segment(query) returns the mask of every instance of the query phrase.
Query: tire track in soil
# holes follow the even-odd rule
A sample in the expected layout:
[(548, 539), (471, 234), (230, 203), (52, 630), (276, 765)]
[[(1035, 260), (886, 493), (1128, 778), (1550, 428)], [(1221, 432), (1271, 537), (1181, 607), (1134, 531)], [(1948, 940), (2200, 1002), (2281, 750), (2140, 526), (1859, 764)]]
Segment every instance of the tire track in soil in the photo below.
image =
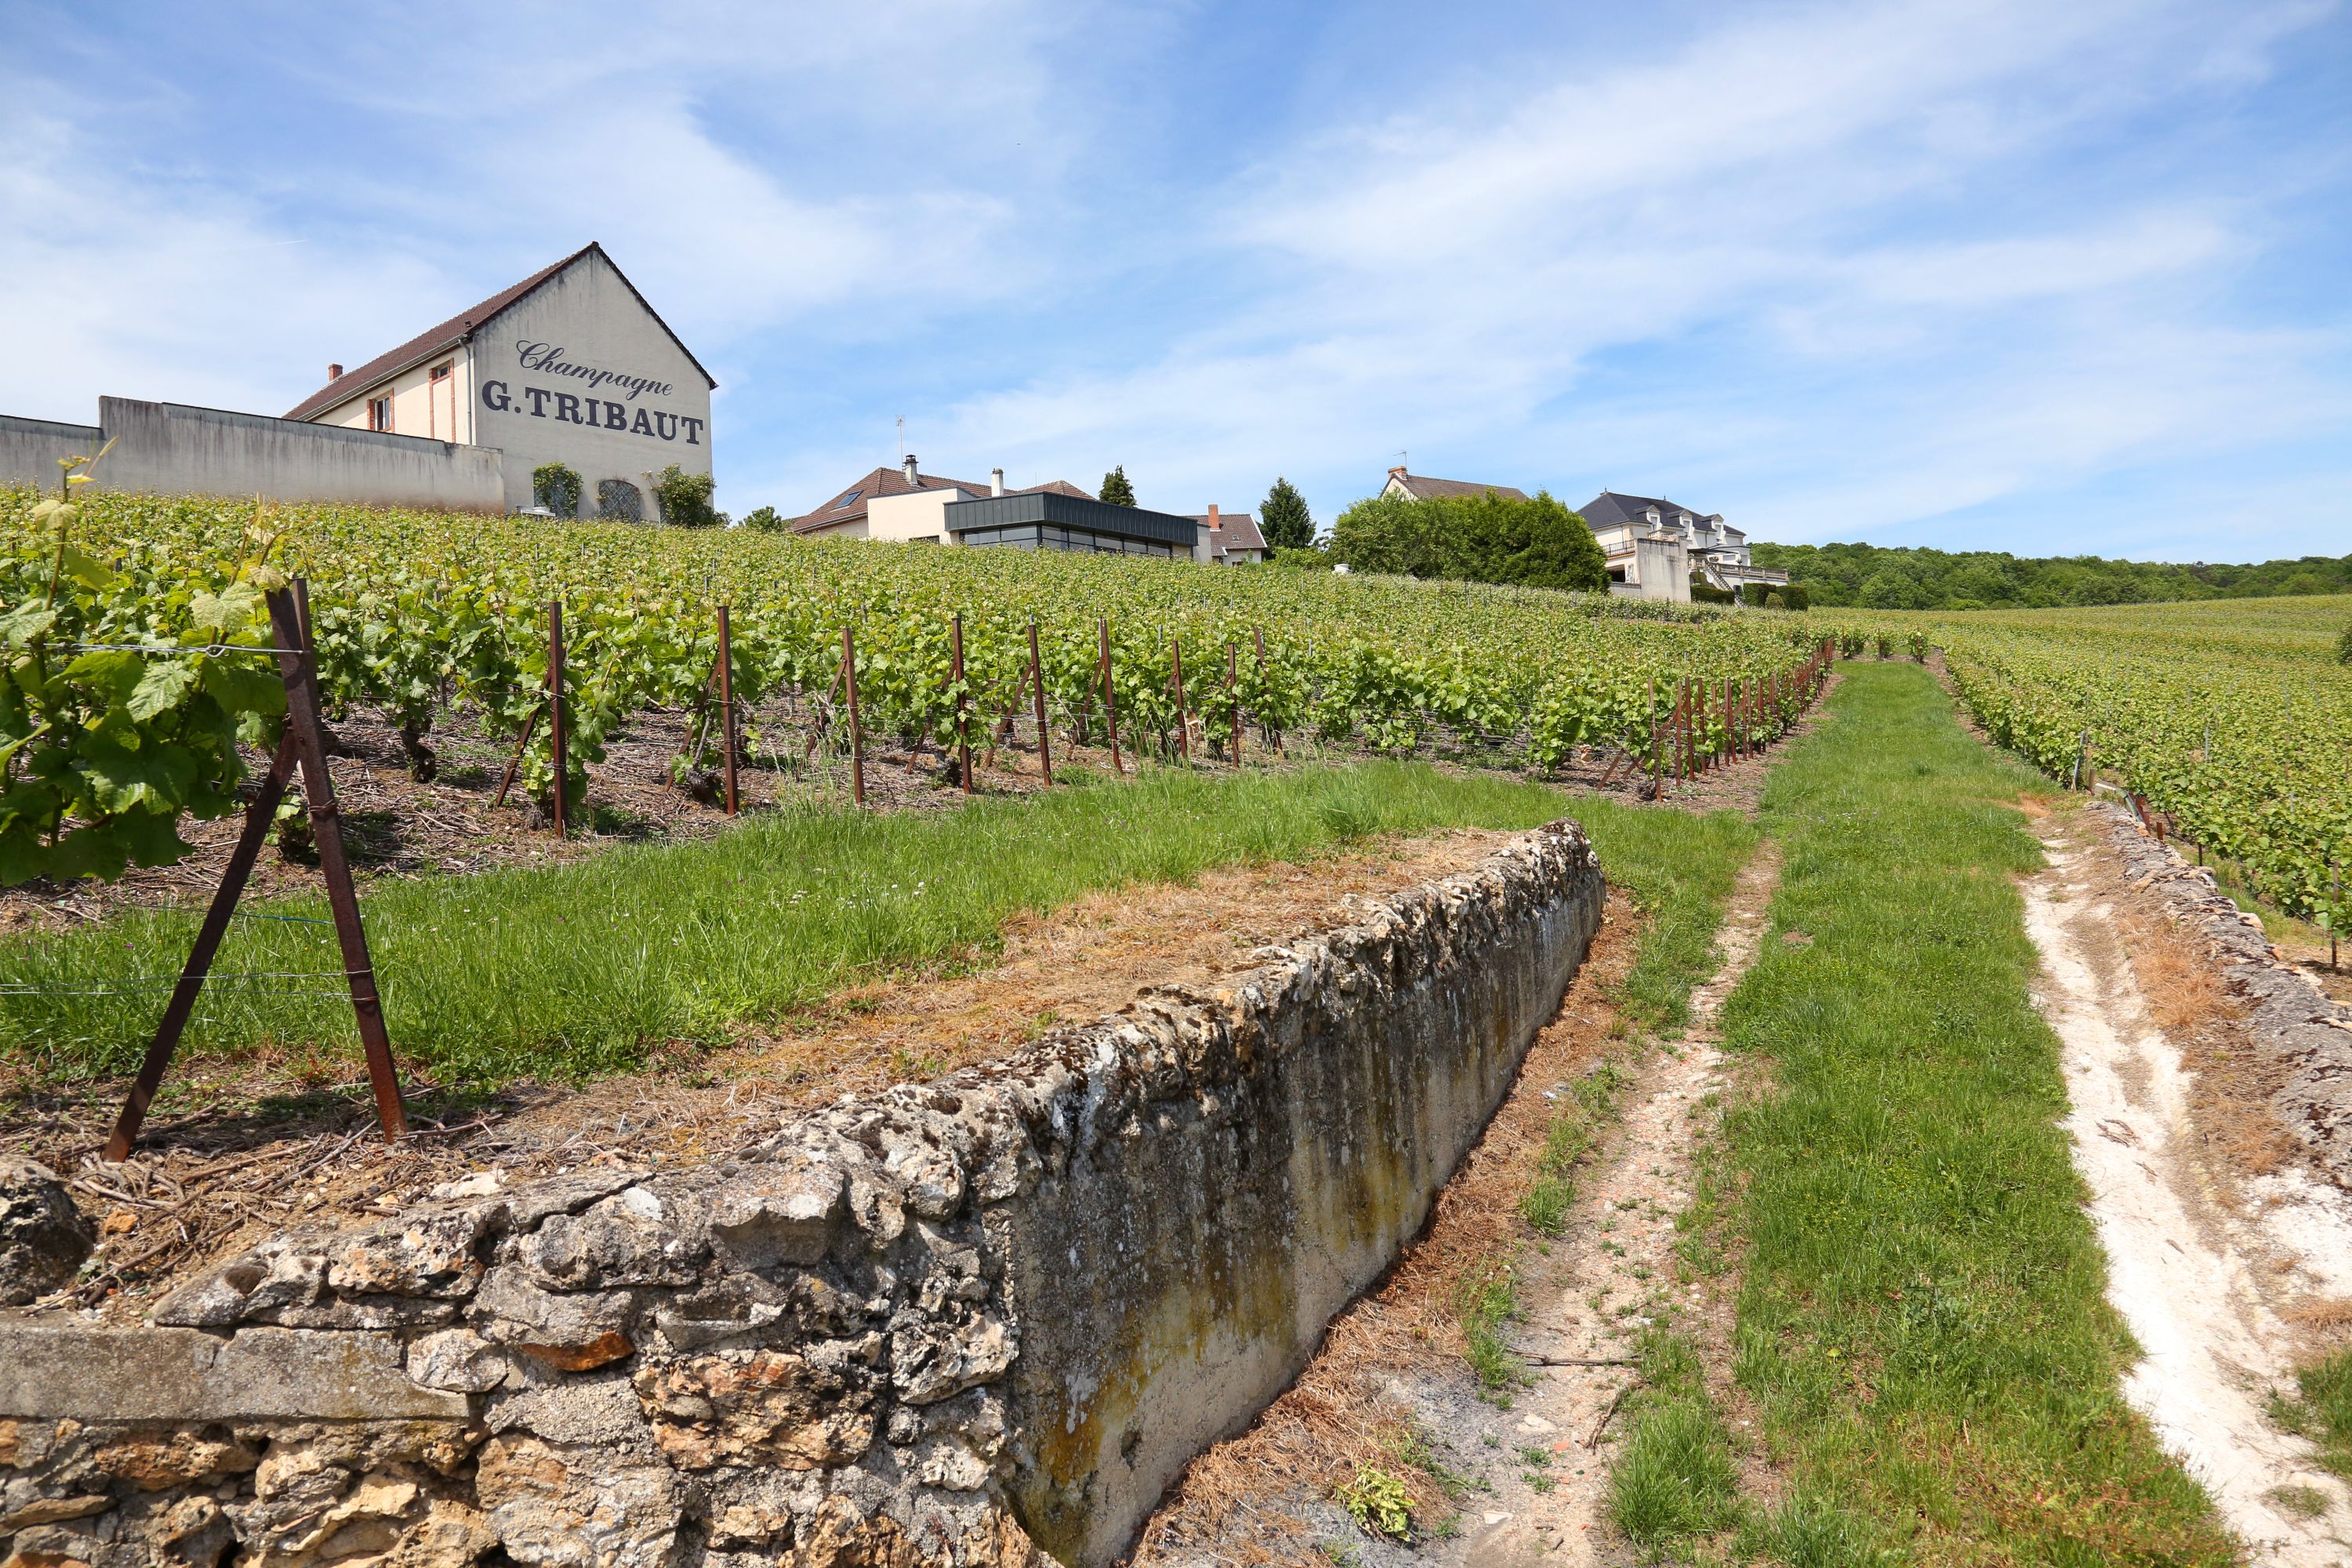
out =
[[(1517, 1349), (1537, 1363), (1629, 1360), (1635, 1339), (1661, 1308), (1697, 1333), (1711, 1370), (1726, 1364), (1738, 1279), (1728, 1272), (1677, 1283), (1676, 1221), (1691, 1202), (1694, 1150), (1712, 1130), (1727, 1080), (1717, 1024), (1722, 1005), (1756, 960), (1780, 872), (1779, 849), (1768, 837), (1740, 875), (1718, 934), (1718, 969), (1692, 996), (1685, 1037), (1656, 1048), (1622, 1094), (1622, 1113), (1602, 1160), (1582, 1171), (1566, 1229), (1547, 1254), (1530, 1254), (1522, 1275)], [(1623, 1560), (1627, 1548), (1606, 1524), (1616, 1408), (1634, 1382), (1631, 1367), (1536, 1364), (1536, 1382), (1504, 1410), (1462, 1401), (1417, 1400), (1425, 1426), (1455, 1452), (1547, 1450), (1545, 1467), (1517, 1465), (1491, 1493), (1465, 1501), (1461, 1535), (1425, 1548), (1420, 1560), (1443, 1564), (1585, 1563)]]

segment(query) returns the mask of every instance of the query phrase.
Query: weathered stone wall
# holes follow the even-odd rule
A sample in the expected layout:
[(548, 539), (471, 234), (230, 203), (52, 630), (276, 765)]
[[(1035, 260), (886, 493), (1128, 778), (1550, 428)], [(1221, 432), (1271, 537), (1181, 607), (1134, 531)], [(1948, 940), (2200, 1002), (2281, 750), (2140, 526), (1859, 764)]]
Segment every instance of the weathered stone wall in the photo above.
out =
[(1052, 1035), (1017, 1058), (798, 1116), (729, 1160), (676, 1174), (600, 1169), (502, 1191), (488, 1174), (451, 1184), (428, 1205), (361, 1230), (289, 1236), (214, 1270), (161, 1303), (150, 1329), (105, 1331), (57, 1322), (0, 1326), (0, 1568), (456, 1566), (493, 1553), (548, 1568), (1034, 1563), (1111, 1561), (1189, 1457), (1249, 1418), (1304, 1365), (1331, 1316), (1385, 1269), (1493, 1112), (1533, 1034), (1554, 1011), (1596, 930), (1604, 889), (1581, 832), (1563, 824), (1514, 840), (1475, 869), (1356, 909), (1354, 924), (1276, 950), (1213, 991), (1152, 991), (1116, 1017)]
[(2271, 1100), (2282, 1121), (2301, 1141), (2314, 1167), (2337, 1185), (2352, 1190), (2352, 1010), (2331, 1001), (2268, 942), (2258, 917), (2242, 912), (2219, 888), (2211, 870), (2190, 864), (2143, 827), (2132, 812), (2105, 801), (2092, 805), (2137, 887), (2148, 888), (2161, 900), (2175, 921), (2206, 942), (2225, 983), (2245, 1013), (2246, 1037), (2275, 1070)]

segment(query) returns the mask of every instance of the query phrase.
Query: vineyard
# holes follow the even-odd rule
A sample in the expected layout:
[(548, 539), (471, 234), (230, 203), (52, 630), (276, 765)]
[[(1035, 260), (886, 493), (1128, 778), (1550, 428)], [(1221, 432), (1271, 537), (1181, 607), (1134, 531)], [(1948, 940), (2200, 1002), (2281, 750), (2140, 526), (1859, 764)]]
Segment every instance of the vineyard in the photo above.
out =
[(1960, 700), (1993, 739), (2078, 789), (2108, 781), (2140, 797), (2167, 831), (2242, 868), (2248, 889), (2286, 912), (2341, 931), (2352, 915), (2352, 671), (2337, 661), (2336, 646), (2352, 620), (2352, 598), (2322, 596), (2199, 604), (1943, 616), (1868, 616), (1866, 628), (1905, 644), (1917, 632), (1942, 647)]
[[(782, 769), (816, 765), (852, 745), (851, 690), (864, 731), (946, 758), (1005, 742), (1034, 713), (1052, 737), (1176, 761), (1284, 752), (1295, 738), (1393, 756), (1445, 745), (1542, 771), (1591, 747), (1620, 753), (1628, 775), (1769, 742), (1811, 697), (1811, 634), (1792, 618), (1663, 612), (1592, 596), (1036, 553), (836, 543), (329, 507), (274, 509), (209, 500), (100, 495), (68, 505), (19, 491), (0, 494), (0, 533), (9, 541), (0, 596), (13, 681), (0, 695), (0, 883), (117, 872), (184, 853), (174, 825), (230, 811), (246, 758), (271, 742), (282, 698), (269, 664), (261, 587), (302, 579), (328, 712), (374, 714), (395, 729), (413, 777), (432, 776), (436, 735), (461, 720), (509, 747), (517, 801), (579, 800), (612, 741), (651, 715), (682, 721), (675, 771), (683, 781), (718, 754), (719, 706), (740, 717), (739, 746)], [(720, 607), (729, 611), (730, 658), (719, 668)], [(550, 708), (551, 662), (562, 670), (560, 712)]]

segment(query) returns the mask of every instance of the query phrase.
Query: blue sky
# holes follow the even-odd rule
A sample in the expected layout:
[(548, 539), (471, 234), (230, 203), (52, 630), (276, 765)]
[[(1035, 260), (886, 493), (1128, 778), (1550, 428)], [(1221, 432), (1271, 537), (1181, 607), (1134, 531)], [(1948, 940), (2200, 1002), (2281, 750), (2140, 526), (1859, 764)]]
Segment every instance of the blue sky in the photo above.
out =
[(1778, 5), (1032, 4), (1024, 0), (796, 8), (684, 5), (50, 5), (0, 0), (0, 412), (88, 421), (101, 392), (278, 413), (317, 386), (327, 361), (359, 362), (587, 241), (598, 238), (721, 381), (713, 431), (723, 506), (803, 510), (907, 442), (934, 472), (1094, 484), (1122, 462), (1148, 507), (1254, 509), (1276, 472), (1301, 484), (1319, 521), (1375, 487), (1402, 449), (1416, 472), (1550, 489), (1573, 506), (1604, 485), (1722, 510), (1756, 537), (2227, 561), (2352, 550), (2352, 16), (2326, 0), (1984, 0)]

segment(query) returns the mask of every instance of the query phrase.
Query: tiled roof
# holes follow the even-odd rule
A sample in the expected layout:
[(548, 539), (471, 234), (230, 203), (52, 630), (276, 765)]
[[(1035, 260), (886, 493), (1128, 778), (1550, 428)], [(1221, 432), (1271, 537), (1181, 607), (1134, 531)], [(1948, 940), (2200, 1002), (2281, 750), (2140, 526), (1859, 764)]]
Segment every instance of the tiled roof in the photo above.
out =
[[(335, 379), (290, 409), (284, 417), (300, 421), (371, 389), (369, 384), (432, 354), (467, 341), (474, 331), (591, 252), (602, 254), (600, 243), (591, 244)], [(614, 265), (614, 270), (712, 386), (717, 383)]]
[[(869, 503), (878, 497), (909, 493), (920, 489), (953, 488), (975, 497), (989, 495), (989, 483), (973, 483), (919, 472), (917, 481), (909, 484), (901, 467), (878, 467), (836, 491), (792, 523), (793, 532), (812, 532), (833, 528), (866, 517)], [(1044, 490), (1089, 500), (1097, 498), (1066, 481), (1057, 480), (1036, 486), (1009, 488), (1008, 493)]]
[[(1221, 511), (1213, 520), (1216, 525), (1210, 537), (1212, 558), (1236, 550), (1252, 550), (1264, 552), (1267, 547), (1255, 518), (1249, 513), (1229, 513)], [(1194, 522), (1207, 525), (1213, 521), (1210, 514), (1192, 514)]]
[(1401, 469), (1391, 469), (1391, 476), (1402, 481), (1408, 493), (1416, 499), (1423, 500), (1451, 496), (1479, 496), (1491, 489), (1504, 499), (1527, 500), (1526, 492), (1513, 487), (1438, 479), (1410, 474)]

